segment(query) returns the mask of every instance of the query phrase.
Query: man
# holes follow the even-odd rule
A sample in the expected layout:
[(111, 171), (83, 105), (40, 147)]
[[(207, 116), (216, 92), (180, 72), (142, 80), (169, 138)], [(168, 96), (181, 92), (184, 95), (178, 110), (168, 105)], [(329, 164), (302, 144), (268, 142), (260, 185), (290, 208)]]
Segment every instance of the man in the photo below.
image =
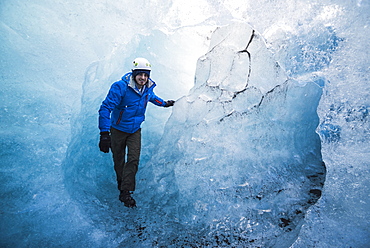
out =
[[(120, 81), (115, 82), (111, 87), (106, 98), (103, 102), (99, 110), (99, 122), (100, 136), (99, 149), (103, 152), (108, 154), (110, 147), (113, 155), (114, 165), (117, 179), (118, 187), (120, 191), (119, 200), (123, 202), (125, 207), (135, 207), (136, 203), (131, 195), (135, 188), (135, 178), (138, 168), (141, 146), (141, 124), (145, 118), (145, 113), (148, 101), (158, 106), (167, 107), (173, 106), (175, 101), (171, 100), (165, 101), (154, 94), (153, 90), (156, 85), (149, 77), (151, 70), (151, 65), (148, 60), (142, 58), (138, 58), (133, 61), (132, 72), (125, 74)], [(127, 149), (127, 162), (126, 159), (126, 147)]]

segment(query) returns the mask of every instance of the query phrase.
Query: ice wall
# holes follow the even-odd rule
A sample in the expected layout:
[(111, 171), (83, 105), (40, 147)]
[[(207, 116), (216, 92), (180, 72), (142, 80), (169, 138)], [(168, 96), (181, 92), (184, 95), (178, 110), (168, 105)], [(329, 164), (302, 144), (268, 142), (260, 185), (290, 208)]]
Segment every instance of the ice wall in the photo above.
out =
[[(142, 169), (141, 177), (143, 185), (139, 186), (138, 199), (151, 209), (162, 211), (179, 226), (175, 246), (182, 246), (188, 242), (198, 247), (211, 246), (220, 247), (289, 247), (297, 237), (307, 208), (316, 202), (321, 193), (325, 175), (325, 167), (321, 159), (320, 140), (315, 132), (318, 122), (316, 110), (321, 94), (322, 79), (317, 78), (309, 81), (301, 81), (289, 80), (279, 65), (274, 61), (261, 36), (247, 24), (235, 23), (216, 30), (212, 37), (209, 52), (198, 60), (195, 84), (189, 95), (177, 101), (172, 114), (166, 125), (166, 131), (159, 145), (158, 152), (154, 154), (147, 166)], [(155, 239), (163, 245), (174, 237), (164, 235)]]
[(369, 81), (368, 77), (369, 69), (369, 53), (361, 43), (369, 33), (369, 1), (358, 1), (332, 6), (326, 17), (335, 14), (336, 18), (329, 22), (342, 40), (337, 51), (331, 56), (330, 65), (323, 73), (330, 83), (326, 85), (324, 93), (318, 109), (320, 120), (319, 132), (323, 142), (322, 147), (323, 158), (326, 163), (328, 172), (322, 198), (309, 212), (306, 223), (294, 247), (304, 247), (314, 244), (325, 247), (367, 247), (370, 242), (370, 228), (367, 216), (370, 208), (368, 199), (370, 190), (367, 178), (369, 174), (369, 105)]

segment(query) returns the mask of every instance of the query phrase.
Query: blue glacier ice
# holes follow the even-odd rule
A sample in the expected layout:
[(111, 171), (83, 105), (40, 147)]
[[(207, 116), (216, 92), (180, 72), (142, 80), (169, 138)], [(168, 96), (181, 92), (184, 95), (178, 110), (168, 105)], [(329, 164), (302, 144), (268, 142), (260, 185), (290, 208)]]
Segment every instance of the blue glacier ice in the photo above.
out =
[[(178, 0), (121, 2), (108, 0), (52, 1), (13, 0), (0, 2), (0, 36), (1, 126), (1, 209), (0, 247), (9, 247), (327, 247), (366, 247), (370, 244), (369, 163), (369, 72), (370, 66), (368, 46), (370, 2), (365, 0), (348, 1), (330, 0), (325, 2), (302, 0), (218, 1), (202, 0), (182, 2)], [(119, 202), (111, 155), (101, 153), (98, 148), (97, 111), (111, 84), (128, 71), (132, 60), (143, 55), (153, 64), (152, 78), (157, 82), (156, 94), (165, 99), (177, 99), (176, 105), (171, 109), (149, 106), (143, 129), (143, 146), (137, 186), (134, 196), (138, 203), (138, 209), (127, 209)]]

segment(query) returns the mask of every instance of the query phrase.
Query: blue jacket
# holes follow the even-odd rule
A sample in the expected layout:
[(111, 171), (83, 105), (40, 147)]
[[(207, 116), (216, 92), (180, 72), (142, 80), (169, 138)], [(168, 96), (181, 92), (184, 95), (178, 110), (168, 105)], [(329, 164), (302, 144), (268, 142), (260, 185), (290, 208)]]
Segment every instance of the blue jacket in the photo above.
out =
[(99, 110), (99, 128), (101, 132), (110, 131), (110, 126), (121, 131), (129, 133), (134, 133), (140, 128), (141, 124), (145, 119), (145, 113), (148, 101), (149, 101), (158, 106), (165, 106), (165, 101), (155, 95), (153, 89), (157, 84), (149, 78), (142, 93), (136, 88), (136, 84), (132, 78), (132, 74), (131, 72), (124, 75), (120, 81), (113, 83), (106, 98), (102, 103)]

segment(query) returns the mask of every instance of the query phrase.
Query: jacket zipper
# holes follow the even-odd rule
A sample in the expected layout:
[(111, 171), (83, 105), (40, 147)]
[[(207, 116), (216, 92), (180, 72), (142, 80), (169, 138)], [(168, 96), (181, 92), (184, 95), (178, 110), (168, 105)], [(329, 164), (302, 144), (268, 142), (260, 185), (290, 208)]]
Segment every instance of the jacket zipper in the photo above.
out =
[(123, 111), (121, 111), (118, 119), (117, 120), (116, 124), (117, 126), (120, 122), (122, 117)]
[(146, 95), (144, 106), (144, 109), (146, 109), (148, 101), (148, 95)]

